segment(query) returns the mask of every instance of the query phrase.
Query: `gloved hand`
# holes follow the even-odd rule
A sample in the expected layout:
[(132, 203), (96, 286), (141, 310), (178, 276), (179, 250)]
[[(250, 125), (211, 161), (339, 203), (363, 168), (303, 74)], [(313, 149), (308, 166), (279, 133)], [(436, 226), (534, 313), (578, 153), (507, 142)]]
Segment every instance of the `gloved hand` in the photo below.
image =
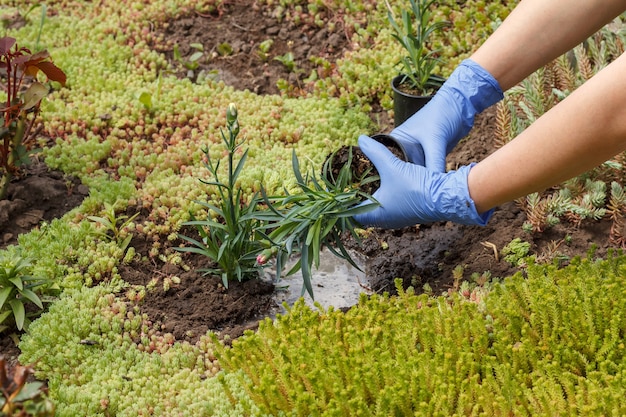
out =
[(494, 210), (481, 214), (477, 213), (474, 203), (469, 194), (467, 177), (472, 165), (462, 167), (458, 170), (445, 173), (430, 170), (422, 166), (403, 161), (397, 158), (382, 144), (362, 134), (359, 138), (359, 147), (376, 167), (380, 176), (381, 186), (372, 196), (382, 205), (371, 211), (354, 216), (355, 220), (363, 226), (373, 226), (387, 228), (400, 228), (421, 223), (430, 223), (440, 221), (449, 221), (469, 225), (486, 225)]
[(497, 81), (487, 71), (474, 61), (466, 59), (458, 66), (430, 101), (420, 110), (399, 126), (391, 131), (390, 135), (403, 146), (410, 162), (424, 166), (433, 171), (444, 172), (446, 156), (471, 129), (476, 115), (503, 98), (503, 93)]

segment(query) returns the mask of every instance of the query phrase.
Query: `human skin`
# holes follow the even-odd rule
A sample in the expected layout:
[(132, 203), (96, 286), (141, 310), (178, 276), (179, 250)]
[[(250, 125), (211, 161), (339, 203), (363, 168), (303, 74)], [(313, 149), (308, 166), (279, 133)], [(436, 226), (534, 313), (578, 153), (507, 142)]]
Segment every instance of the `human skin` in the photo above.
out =
[[(600, 164), (626, 149), (626, 54), (623, 54), (536, 121), (520, 135), (476, 165), (470, 172), (468, 178), (469, 191), (479, 213), (533, 192), (540, 191), (580, 174)], [(566, 6), (559, 0), (523, 0), (493, 35), (470, 57), (494, 76), (504, 91), (514, 86), (534, 71), (580, 43), (626, 9), (626, 1), (606, 0), (582, 0)]]

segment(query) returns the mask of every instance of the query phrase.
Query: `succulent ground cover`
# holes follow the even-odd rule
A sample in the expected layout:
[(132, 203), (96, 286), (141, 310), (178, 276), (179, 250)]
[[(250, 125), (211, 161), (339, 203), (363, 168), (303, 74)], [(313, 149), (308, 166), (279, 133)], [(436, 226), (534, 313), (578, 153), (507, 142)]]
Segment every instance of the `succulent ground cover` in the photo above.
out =
[[(55, 278), (66, 291), (32, 327), (21, 346), (25, 363), (38, 362), (37, 375), (47, 381), (63, 415), (125, 415), (223, 412), (232, 406), (224, 389), (212, 378), (221, 368), (207, 330), (215, 331), (228, 342), (276, 311), (271, 299), (273, 285), (262, 281), (233, 282), (225, 291), (219, 277), (207, 277), (198, 272), (209, 260), (175, 252), (177, 233), (193, 233), (181, 226), (198, 207), (192, 200), (216, 197), (197, 180), (207, 177), (202, 168), (202, 147), (208, 144), (218, 152), (228, 103), (237, 103), (242, 133), (250, 147), (250, 168), (242, 172), (240, 186), (247, 192), (293, 185), (290, 169), (291, 151), (318, 167), (331, 149), (356, 142), (358, 134), (390, 131), (389, 81), (398, 51), (385, 24), (386, 9), (383, 2), (337, 3), (195, 2), (181, 0), (158, 2), (102, 2), (60, 1), (49, 4), (40, 42), (68, 76), (68, 87), (54, 92), (42, 106), (41, 143), (47, 147), (13, 184), (0, 216), (0, 234), (4, 250), (25, 250), (36, 258), (34, 273)], [(548, 228), (545, 211), (528, 209), (532, 202), (520, 201), (501, 206), (485, 229), (438, 223), (393, 231), (366, 230), (363, 246), (350, 243), (367, 256), (367, 274), (372, 291), (396, 293), (396, 277), (419, 293), (476, 296), (494, 280), (525, 269), (525, 255), (562, 266), (595, 247), (594, 257), (606, 257), (609, 248), (621, 246), (620, 211), (615, 207), (599, 219), (587, 218), (574, 211)], [(445, 61), (442, 72), (449, 71), (492, 27), (489, 21), (504, 17), (511, 5), (506, 2), (441, 2), (436, 13), (453, 21), (453, 27), (439, 41)], [(517, 100), (479, 115), (475, 128), (449, 158), (449, 167), (481, 159), (499, 146), (515, 124), (505, 113)], [(2, 12), (11, 33), (33, 48), (40, 28), (33, 12), (25, 20), (23, 2), (1, 1)], [(119, 240), (100, 238), (101, 226), (87, 216), (102, 216), (107, 204), (116, 208), (118, 219), (133, 219)], [(546, 93), (515, 112), (529, 119), (553, 103)], [(0, 349), (14, 364), (19, 352), (11, 333), (0, 336)], [(622, 181), (619, 157), (612, 169), (589, 174), (588, 178)], [(244, 398), (231, 414), (255, 408)], [(26, 202), (25, 195), (47, 197)], [(132, 236), (124, 250), (118, 244)], [(556, 77), (546, 84), (559, 88)], [(594, 61), (583, 68), (593, 73)], [(528, 84), (525, 91), (539, 90)]]

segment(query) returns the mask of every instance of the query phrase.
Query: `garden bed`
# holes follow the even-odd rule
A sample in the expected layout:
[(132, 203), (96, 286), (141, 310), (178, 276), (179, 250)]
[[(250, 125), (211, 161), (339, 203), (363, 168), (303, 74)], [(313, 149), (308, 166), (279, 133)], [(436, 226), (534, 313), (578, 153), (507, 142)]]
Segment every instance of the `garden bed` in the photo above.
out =
[[(323, 17), (335, 25), (335, 30), (319, 29), (307, 22), (296, 24), (291, 20), (279, 21), (272, 6), (227, 1), (208, 13), (192, 12), (152, 26), (147, 41), (153, 53), (163, 54), (177, 78), (191, 81), (184, 88), (193, 88), (199, 77), (212, 78), (238, 91), (249, 90), (250, 94), (267, 96), (270, 102), (280, 95), (304, 101), (306, 94), (315, 90), (307, 79), (313, 71), (322, 79), (337, 75), (337, 62), (359, 48), (351, 40), (354, 32), (339, 13)], [(396, 293), (395, 279), (400, 278), (404, 288), (413, 287), (417, 293), (437, 295), (458, 292), (464, 281), (478, 286), (525, 270), (525, 265), (512, 262), (501, 254), (504, 248), (517, 238), (529, 244), (529, 253), (541, 261), (566, 266), (574, 257), (587, 255), (593, 247), (593, 257), (604, 257), (616, 244), (609, 239), (614, 223), (608, 215), (601, 220), (565, 221), (541, 231), (525, 232), (523, 227), (528, 218), (522, 200), (498, 206), (487, 227), (462, 226), (451, 223), (419, 225), (398, 230), (367, 229), (360, 243), (346, 236), (346, 245), (362, 256), (366, 280), (363, 290), (367, 293)], [(199, 270), (211, 261), (191, 253), (181, 254), (181, 262), (173, 263), (154, 255), (155, 235), (144, 234), (137, 228), (130, 243), (137, 256), (116, 266), (116, 273), (127, 283), (138, 288), (157, 283), (137, 304), (138, 309), (159, 332), (173, 336), (172, 342), (196, 344), (209, 330), (218, 333), (220, 338), (230, 340), (239, 337), (247, 330), (255, 330), (261, 320), (278, 312), (275, 283), (270, 280), (234, 281), (225, 289), (220, 277), (203, 275)], [(87, 172), (68, 174), (58, 169), (48, 169), (42, 155), (11, 184), (8, 201), (2, 203), (0, 217), (1, 248), (16, 244), (18, 235), (40, 229), (42, 220), (48, 222), (81, 205), (91, 190), (77, 178)], [(475, 127), (448, 157), (448, 169), (482, 159), (497, 149), (497, 110), (494, 106), (477, 117)], [(141, 130), (126, 119), (114, 127), (106, 125), (111, 113), (94, 114), (98, 127), (91, 130), (103, 140), (118, 130), (142, 131), (147, 123), (153, 122), (159, 132), (184, 128), (186, 122), (178, 119), (157, 119), (147, 111), (141, 117)], [(147, 204), (149, 192), (145, 191), (144, 200), (135, 197), (124, 213), (130, 216), (137, 214), (135, 225), (148, 225), (172, 215), (177, 208), (169, 206), (163, 215)], [(378, 94), (364, 105), (364, 111), (374, 127), (371, 133), (390, 132), (393, 122)], [(122, 179), (123, 163), (115, 164), (113, 156), (125, 154), (122, 145), (94, 163), (93, 170), (101, 169), (115, 181)], [(20, 352), (15, 343), (15, 334), (0, 333), (0, 351), (15, 366)], [(180, 239), (172, 239), (169, 234), (157, 235), (161, 253), (181, 244)], [(258, 47), (268, 39), (273, 39), (272, 58), (258, 56)], [(193, 65), (190, 57), (200, 50), (192, 45), (203, 45), (202, 54), (215, 58)], [(291, 117), (290, 107), (281, 102), (272, 118)], [(134, 172), (140, 189), (144, 186), (145, 170), (143, 166)], [(299, 141), (298, 134), (286, 135), (283, 150)], [(240, 107), (241, 118), (256, 111), (251, 107)], [(70, 131), (62, 124), (64, 131), (58, 137), (65, 140)], [(358, 104), (350, 103), (350, 111), (359, 112)], [(288, 52), (295, 67), (290, 68), (286, 61)], [(192, 229), (183, 229), (180, 233), (193, 233)], [(61, 159), (53, 153), (50, 160)], [(54, 7), (55, 14), (65, 12)], [(176, 175), (181, 172), (168, 166)], [(203, 99), (195, 96), (188, 101)], [(110, 105), (110, 113), (117, 111)]]

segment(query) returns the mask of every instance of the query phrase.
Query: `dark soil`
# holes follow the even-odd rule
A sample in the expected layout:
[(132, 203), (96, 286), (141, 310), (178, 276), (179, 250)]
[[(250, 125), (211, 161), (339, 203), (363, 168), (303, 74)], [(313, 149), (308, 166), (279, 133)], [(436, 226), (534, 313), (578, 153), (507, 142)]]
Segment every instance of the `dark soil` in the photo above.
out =
[[(521, 228), (526, 216), (514, 202), (498, 208), (487, 227), (470, 227), (447, 223), (416, 226), (399, 230), (372, 230), (360, 249), (367, 257), (366, 273), (373, 290), (394, 292), (394, 278), (401, 278), (405, 286), (413, 285), (419, 293), (427, 283), (436, 295), (455, 288), (451, 270), (460, 265), (465, 268), (464, 278), (489, 271), (492, 277), (504, 277), (518, 271), (499, 257), (499, 251), (514, 238), (519, 237), (532, 244), (531, 252), (546, 260), (561, 254), (564, 258), (586, 254), (592, 244), (598, 245), (596, 256), (604, 256), (609, 246), (608, 240), (610, 223), (606, 221), (584, 223), (578, 227), (567, 224), (559, 225), (542, 233), (526, 234)], [(240, 89), (249, 89), (258, 93), (278, 93), (275, 84), (278, 78), (285, 78), (297, 88), (302, 81), (301, 77), (315, 68), (309, 58), (317, 54), (333, 62), (349, 45), (341, 29), (333, 32), (311, 27), (277, 23), (269, 12), (244, 5), (227, 3), (220, 12), (210, 16), (191, 15), (170, 23), (162, 30), (171, 47), (177, 43), (183, 58), (191, 53), (190, 44), (201, 43), (205, 51), (214, 51), (220, 43), (230, 42), (234, 52), (227, 56), (218, 56), (194, 71), (195, 76), (204, 67), (217, 71), (224, 82)], [(179, 340), (193, 341), (210, 329), (235, 338), (246, 329), (256, 329), (259, 319), (276, 311), (272, 299), (273, 285), (262, 281), (232, 282), (226, 290), (218, 277), (206, 277), (194, 269), (187, 273), (178, 267), (156, 261), (152, 263), (135, 262), (120, 267), (121, 276), (131, 284), (145, 285), (156, 277), (161, 284), (168, 277), (177, 276), (181, 278), (180, 284), (172, 284), (168, 291), (163, 291), (160, 284), (146, 295), (140, 306), (153, 322), (160, 323), (162, 331), (171, 333)], [(15, 243), (17, 236), (44, 221), (57, 217), (81, 202), (87, 193), (86, 188), (61, 173), (46, 169), (44, 163), (37, 163), (12, 184), (9, 200), (0, 203), (0, 234), (2, 246)], [(480, 160), (494, 150), (494, 111), (488, 110), (477, 118), (475, 126), (469, 137), (460, 143), (449, 158), (449, 168)], [(259, 44), (269, 38), (275, 40), (271, 53), (284, 54), (291, 49), (298, 67), (305, 70), (295, 75), (287, 71), (282, 63), (271, 59), (263, 62), (254, 52)], [(9, 334), (0, 336), (0, 352), (15, 363), (18, 350)], [(139, 254), (146, 256), (150, 246), (138, 234), (131, 243)], [(195, 268), (206, 266), (206, 260), (186, 254), (185, 260)], [(389, 120), (385, 112), (372, 116), (373, 120)], [(161, 43), (161, 48), (168, 57), (173, 57), (173, 51)], [(392, 126), (383, 124), (378, 131), (389, 131)], [(181, 71), (180, 76), (188, 76), (187, 71)]]

